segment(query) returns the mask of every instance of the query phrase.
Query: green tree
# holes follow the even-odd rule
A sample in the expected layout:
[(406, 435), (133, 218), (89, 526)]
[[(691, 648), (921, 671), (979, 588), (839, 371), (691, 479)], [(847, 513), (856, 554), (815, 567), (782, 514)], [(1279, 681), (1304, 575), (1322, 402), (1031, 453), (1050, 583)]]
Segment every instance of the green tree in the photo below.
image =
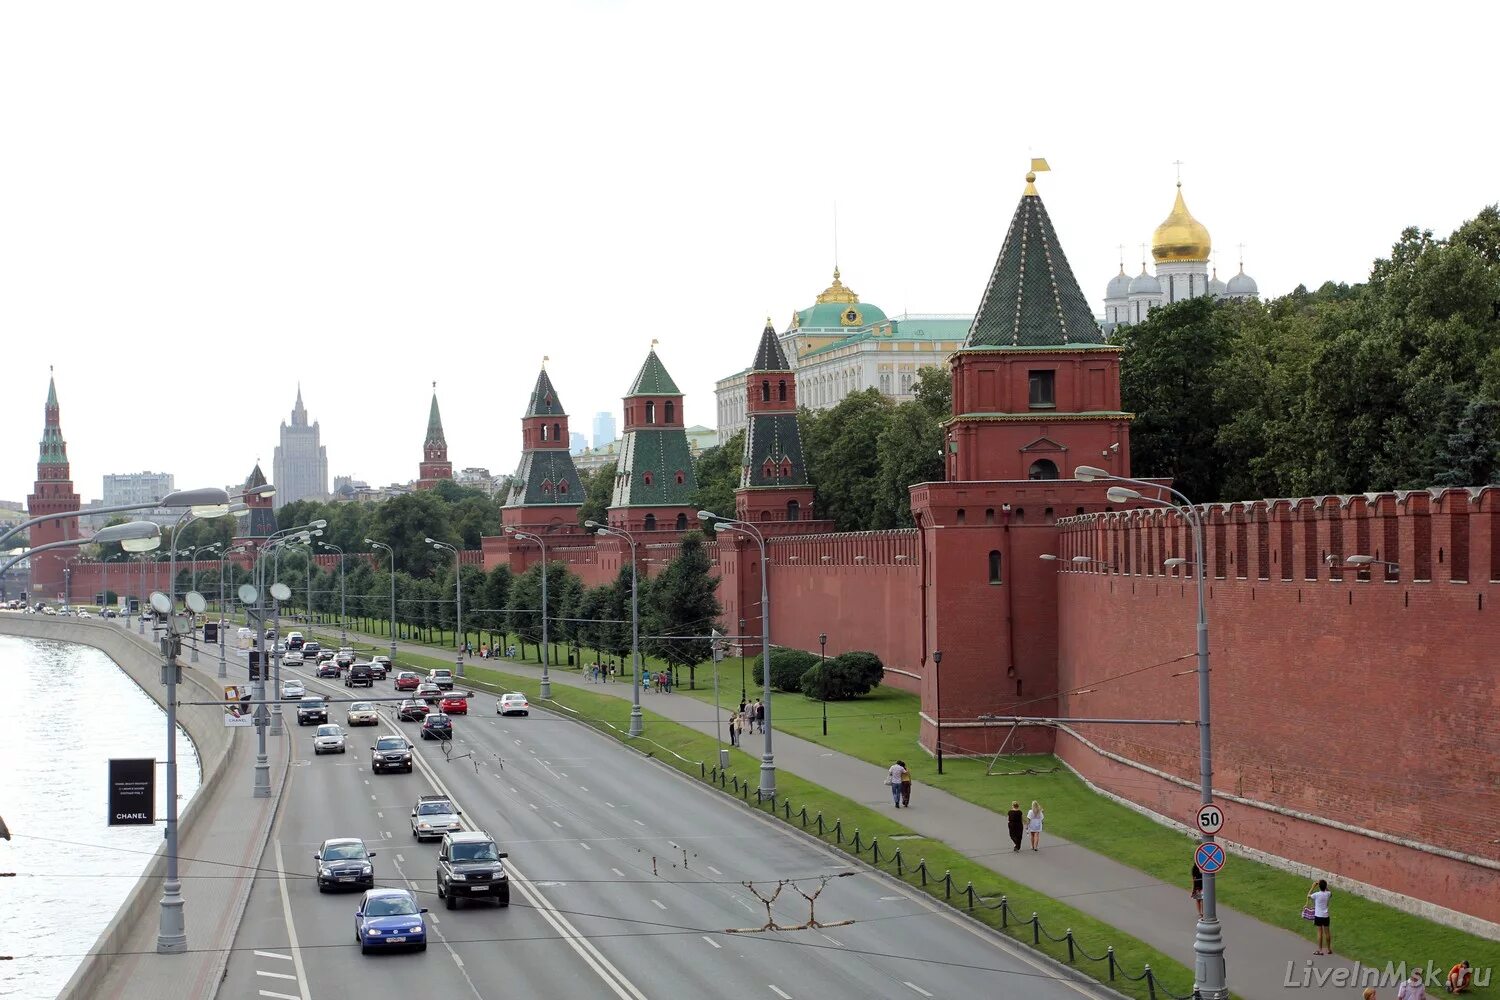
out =
[(741, 430), (719, 446), (705, 450), (697, 459), (695, 473), (697, 489), (691, 502), (696, 510), (707, 510), (733, 517), (735, 509), (735, 490), (740, 487), (745, 439), (745, 431)]
[(929, 403), (913, 401), (896, 406), (877, 439), (876, 446), (879, 471), (879, 489), (871, 528), (885, 529), (914, 525), (910, 507), (910, 486), (921, 482), (941, 481), (944, 477), (944, 429)]
[(811, 479), (817, 490), (822, 516), (835, 521), (839, 529), (847, 531), (868, 530), (878, 527), (877, 499), (880, 489), (878, 438), (889, 422), (893, 405), (874, 388), (852, 393), (834, 407), (818, 414), (802, 413), (802, 434)]
[(711, 657), (710, 632), (717, 627), (722, 610), (717, 597), (717, 577), (712, 575), (712, 565), (702, 532), (691, 531), (682, 536), (678, 553), (663, 573), (652, 582), (648, 600), (642, 603), (643, 630), (648, 634), (642, 643), (650, 653), (665, 661), (675, 671), (682, 666), (689, 669), (689, 689), (695, 686), (696, 666)]
[[(877, 654), (865, 651), (849, 651), (824, 662), (816, 662), (802, 675), (800, 687), (806, 697), (834, 701), (854, 699), (868, 693), (882, 682), (884, 667)], [(773, 662), (773, 683), (776, 677)]]
[(513, 578), (510, 588), (507, 616), (507, 630), (516, 635), (524, 658), (526, 644), (541, 645), (541, 563), (536, 563), (519, 576)]
[(1462, 418), (1437, 456), (1438, 472), (1435, 480), (1439, 485), (1456, 486), (1473, 486), (1493, 484), (1500, 480), (1500, 404), (1490, 398), (1469, 401)]
[(485, 627), (502, 635), (502, 643), (508, 632), (508, 624), (506, 610), (509, 606), (513, 579), (509, 565), (498, 565), (486, 575), (483, 593), (483, 607), (489, 609), (484, 618)]
[(398, 568), (416, 577), (429, 577), (438, 566), (452, 564), (452, 554), (435, 549), (423, 540), (429, 537), (452, 544), (461, 541), (451, 527), (449, 505), (434, 491), (421, 491), (393, 498), (375, 506), (370, 525), (370, 536), (391, 546), (395, 551)]
[(952, 416), (952, 377), (950, 369), (946, 366), (925, 366), (918, 370), (913, 388), (916, 403), (941, 424)]
[(579, 525), (585, 524), (590, 519), (604, 524), (606, 518), (606, 512), (612, 501), (613, 489), (617, 467), (616, 463), (611, 462), (591, 472), (580, 475), (585, 494), (585, 500), (579, 510)]

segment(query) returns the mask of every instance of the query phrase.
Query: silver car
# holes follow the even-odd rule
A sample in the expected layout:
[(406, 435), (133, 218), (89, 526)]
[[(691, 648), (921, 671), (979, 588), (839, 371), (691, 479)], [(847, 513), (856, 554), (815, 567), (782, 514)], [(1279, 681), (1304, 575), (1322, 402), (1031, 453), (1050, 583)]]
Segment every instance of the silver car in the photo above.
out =
[(440, 839), (444, 833), (462, 830), (460, 812), (445, 795), (421, 795), (411, 813), (411, 822), (412, 834), (419, 842), (426, 839)]
[(313, 739), (315, 756), (325, 753), (337, 753), (342, 754), (346, 752), (346, 737), (341, 727), (336, 724), (325, 724), (318, 726)]

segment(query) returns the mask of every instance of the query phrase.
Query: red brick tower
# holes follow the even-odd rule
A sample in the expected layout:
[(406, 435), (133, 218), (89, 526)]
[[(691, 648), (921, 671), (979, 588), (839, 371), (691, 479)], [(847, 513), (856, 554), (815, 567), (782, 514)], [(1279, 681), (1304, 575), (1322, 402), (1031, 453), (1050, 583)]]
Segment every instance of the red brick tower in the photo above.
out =
[(243, 490), (246, 494), (243, 501), (250, 510), (243, 519), (237, 519), (237, 531), (233, 544), (247, 543), (258, 548), (272, 534), (277, 530), (277, 519), (273, 509), (274, 496), (249, 495), (249, 491), (265, 485), (267, 481), (258, 462), (243, 484)]
[[(28, 511), (31, 517), (80, 510), (80, 498), (73, 488), (65, 443), (60, 428), (60, 411), (54, 380), (49, 377), (49, 389), (45, 407), (45, 419), (34, 491), (28, 498)], [(65, 549), (42, 555), (31, 561), (30, 575), (33, 598), (54, 598), (62, 595), (64, 584), (63, 563), (77, 553)], [(43, 523), (28, 530), (30, 547), (35, 548), (45, 544), (80, 537), (77, 518), (64, 518)]]
[(424, 443), (423, 460), (419, 467), (419, 478), (416, 484), (416, 489), (431, 490), (442, 480), (453, 480), (452, 465), (448, 459), (446, 442), (437, 401), (434, 382), (427, 433)]
[(796, 381), (773, 325), (768, 320), (747, 379), (747, 426), (740, 487), (736, 492), (736, 518), (758, 522), (813, 520), (814, 491), (808, 479), (797, 420)]
[(643, 531), (683, 531), (699, 527), (692, 502), (696, 487), (692, 457), (685, 432), (682, 394), (663, 365), (653, 347), (624, 399), (624, 436), (608, 518), (609, 525)]
[[(1030, 174), (963, 348), (952, 356), (953, 416), (947, 426), (946, 482), (912, 486), (912, 508), (922, 543), (923, 744), (932, 749), (940, 721), (944, 748), (989, 751), (1005, 737), (1010, 727), (985, 724), (981, 716), (995, 714), (1049, 715), (1057, 709), (1057, 561), (1038, 557), (1057, 553), (1057, 518), (1107, 509), (1106, 483), (1064, 479), (1083, 463), (1128, 476), (1130, 414), (1120, 411), (1118, 348), (1108, 345), (1070, 268)], [(1027, 750), (1050, 749), (1050, 730), (1021, 730), (1011, 736)], [(943, 652), (940, 668), (932, 654)]]
[(570, 452), (568, 417), (547, 371), (544, 366), (539, 373), (522, 422), (523, 452), (505, 504), (501, 510), (504, 526), (551, 533), (581, 533), (577, 512), (586, 498)]

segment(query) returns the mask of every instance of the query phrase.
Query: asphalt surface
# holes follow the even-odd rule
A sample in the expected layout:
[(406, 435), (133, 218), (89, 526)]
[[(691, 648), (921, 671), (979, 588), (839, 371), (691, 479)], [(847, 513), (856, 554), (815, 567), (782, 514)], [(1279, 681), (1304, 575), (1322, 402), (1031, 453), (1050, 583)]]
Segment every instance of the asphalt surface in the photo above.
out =
[[(298, 745), (283, 802), (243, 919), (220, 996), (304, 1000), (382, 997), (486, 998), (502, 995), (584, 998), (723, 998), (1020, 997), (1036, 1000), (1105, 996), (1097, 987), (1063, 979), (1055, 967), (907, 890), (580, 725), (536, 711), (527, 718), (497, 716), (494, 696), (481, 693), (470, 701), (471, 716), (457, 716), (451, 747), (417, 738), (419, 724), (394, 722), (394, 701), (383, 706), (381, 726), (350, 729), (346, 755), (312, 755), (313, 725), (301, 729), (288, 717)], [(319, 894), (312, 855), (325, 838), (353, 836), (374, 849), (377, 884), (407, 887), (428, 908), (429, 946), (424, 953), (361, 954), (352, 930), (358, 892)], [(508, 909), (477, 901), (449, 911), (435, 895), (436, 842), (416, 843), (409, 814), (419, 794), (450, 793), (469, 825), (488, 831), (508, 853), (513, 892)], [(375, 735), (403, 731), (417, 748), (414, 774), (371, 774), (367, 760)], [(287, 669), (303, 677), (311, 691), (357, 700), (368, 692)], [(798, 880), (781, 888), (770, 914), (784, 930), (761, 931), (768, 912), (755, 893), (769, 897), (783, 878)], [(825, 927), (807, 928), (811, 908), (799, 891), (818, 895), (814, 915)], [(389, 679), (368, 694), (394, 697)], [(344, 705), (334, 704), (329, 720), (343, 724)]]

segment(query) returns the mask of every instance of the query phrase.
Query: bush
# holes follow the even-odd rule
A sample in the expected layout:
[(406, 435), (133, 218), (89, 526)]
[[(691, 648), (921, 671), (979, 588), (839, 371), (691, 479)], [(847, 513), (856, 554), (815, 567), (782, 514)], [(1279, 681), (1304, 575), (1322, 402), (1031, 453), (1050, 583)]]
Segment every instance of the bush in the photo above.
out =
[[(810, 668), (815, 668), (818, 662), (818, 656), (801, 650), (773, 648), (771, 652), (771, 687), (776, 690), (787, 692), (801, 691), (803, 678)], [(754, 677), (756, 685), (763, 685), (762, 672), (762, 662), (757, 660)]]
[(809, 699), (850, 700), (868, 693), (883, 680), (883, 665), (875, 654), (862, 651), (851, 651), (834, 658), (824, 665), (816, 664), (803, 675), (800, 689)]

